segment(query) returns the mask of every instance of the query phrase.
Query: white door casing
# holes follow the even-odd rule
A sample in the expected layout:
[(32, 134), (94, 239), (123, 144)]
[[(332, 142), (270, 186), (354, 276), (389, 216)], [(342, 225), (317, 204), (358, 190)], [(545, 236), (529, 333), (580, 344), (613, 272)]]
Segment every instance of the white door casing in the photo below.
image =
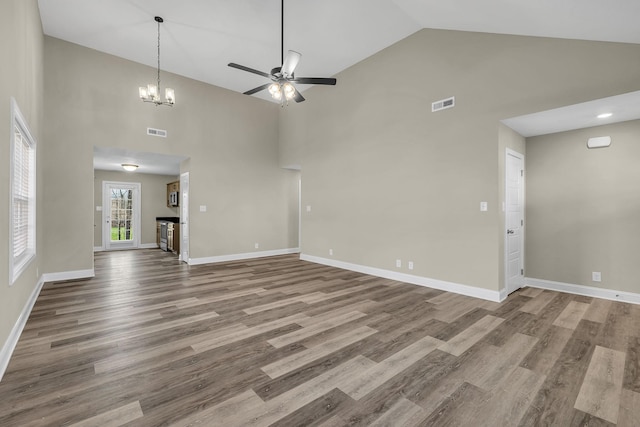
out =
[[(102, 239), (104, 250), (114, 250), (139, 248), (141, 239), (141, 205), (140, 201), (141, 193), (141, 183), (103, 181)], [(112, 192), (121, 192), (131, 191), (131, 200), (130, 235), (121, 240), (112, 240), (112, 224), (116, 224), (117, 218), (112, 217)]]
[(184, 262), (189, 263), (189, 172), (185, 172), (180, 175), (180, 207), (180, 250), (179, 259)]
[(507, 295), (524, 286), (524, 155), (507, 148), (505, 155), (505, 268), (505, 276)]

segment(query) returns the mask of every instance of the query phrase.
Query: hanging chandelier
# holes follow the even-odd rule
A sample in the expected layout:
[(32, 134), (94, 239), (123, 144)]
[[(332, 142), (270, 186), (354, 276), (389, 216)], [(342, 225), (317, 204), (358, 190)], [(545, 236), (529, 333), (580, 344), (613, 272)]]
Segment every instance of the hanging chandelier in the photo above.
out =
[(142, 101), (154, 103), (156, 106), (163, 105), (173, 106), (175, 102), (175, 94), (173, 89), (169, 88), (165, 88), (165, 100), (163, 101), (160, 96), (160, 25), (163, 21), (163, 17), (157, 16), (154, 18), (158, 25), (157, 48), (158, 49), (157, 56), (157, 84), (149, 84), (146, 86), (139, 87), (139, 96)]

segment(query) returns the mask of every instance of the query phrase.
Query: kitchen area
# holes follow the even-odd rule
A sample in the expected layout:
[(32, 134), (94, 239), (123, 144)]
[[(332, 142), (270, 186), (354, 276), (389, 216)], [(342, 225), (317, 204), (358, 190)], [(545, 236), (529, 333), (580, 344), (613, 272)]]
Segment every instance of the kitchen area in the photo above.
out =
[[(182, 226), (180, 218), (182, 197), (180, 189), (180, 175), (157, 174), (94, 169), (94, 251), (105, 251), (125, 249), (159, 249), (180, 258)], [(121, 191), (121, 189), (132, 187), (134, 191)]]
[[(160, 249), (169, 252), (180, 255), (180, 216), (163, 216), (161, 217), (156, 217), (156, 243)], [(167, 207), (172, 208), (179, 208), (180, 192), (180, 181), (176, 181), (168, 183), (166, 193)]]

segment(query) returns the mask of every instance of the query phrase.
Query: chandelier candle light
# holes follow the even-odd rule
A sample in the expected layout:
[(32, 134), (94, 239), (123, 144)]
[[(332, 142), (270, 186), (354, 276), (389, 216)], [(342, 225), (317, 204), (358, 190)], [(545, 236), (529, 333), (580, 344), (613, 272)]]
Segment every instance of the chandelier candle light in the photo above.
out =
[(163, 105), (173, 106), (175, 102), (175, 94), (173, 89), (169, 88), (165, 88), (165, 101), (162, 100), (159, 94), (160, 92), (160, 25), (163, 21), (163, 17), (157, 16), (154, 18), (158, 26), (158, 36), (157, 38), (158, 42), (157, 47), (158, 51), (157, 58), (157, 84), (148, 84), (146, 87), (144, 86), (139, 87), (139, 95), (141, 100), (145, 102), (153, 102), (156, 106)]

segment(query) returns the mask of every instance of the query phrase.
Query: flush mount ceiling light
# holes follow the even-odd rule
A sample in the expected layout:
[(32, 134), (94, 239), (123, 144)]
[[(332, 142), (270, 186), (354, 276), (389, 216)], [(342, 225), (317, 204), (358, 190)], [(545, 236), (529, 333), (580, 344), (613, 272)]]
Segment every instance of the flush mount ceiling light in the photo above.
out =
[(608, 118), (612, 116), (614, 114), (610, 113), (604, 113), (597, 115), (597, 118), (600, 119)]
[(154, 103), (156, 106), (163, 105), (173, 106), (175, 102), (175, 94), (173, 89), (169, 88), (165, 88), (165, 100), (163, 101), (160, 96), (160, 25), (163, 21), (162, 17), (157, 16), (154, 18), (157, 23), (158, 28), (157, 45), (158, 52), (157, 53), (157, 84), (149, 84), (146, 86), (139, 87), (139, 96), (142, 101)]
[(121, 165), (125, 171), (132, 172), (136, 170), (139, 166), (135, 164), (121, 164)]

